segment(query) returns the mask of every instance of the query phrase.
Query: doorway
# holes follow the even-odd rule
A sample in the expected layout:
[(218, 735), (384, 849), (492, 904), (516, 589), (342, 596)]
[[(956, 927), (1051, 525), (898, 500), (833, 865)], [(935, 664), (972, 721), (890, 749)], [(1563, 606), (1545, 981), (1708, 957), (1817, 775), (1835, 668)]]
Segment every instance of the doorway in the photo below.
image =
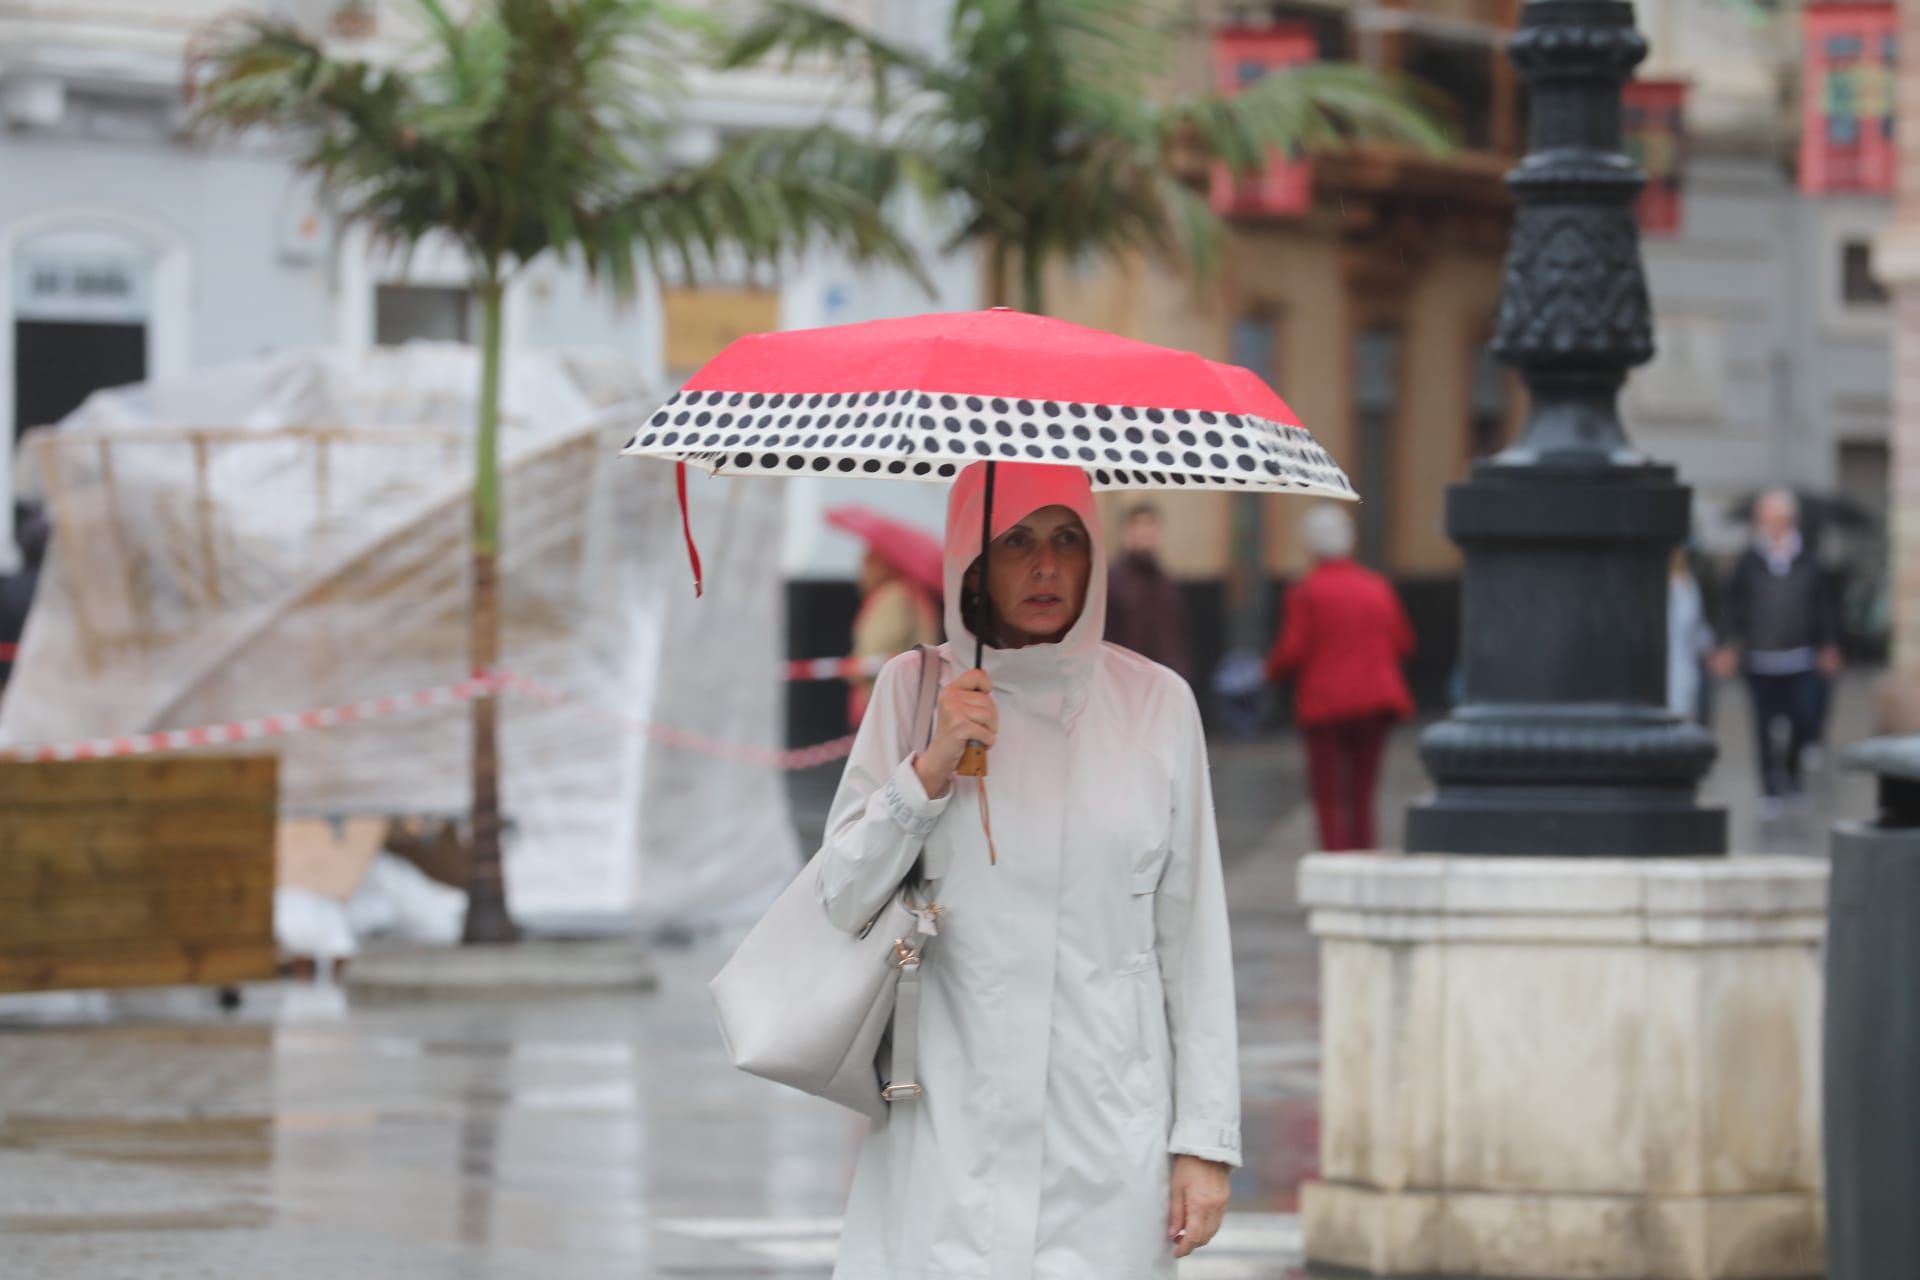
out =
[[(1229, 647), (1240, 650), (1262, 652), (1270, 638), (1276, 613), (1266, 559), (1268, 502), (1262, 493), (1231, 493), (1229, 577), (1228, 581)], [(1258, 309), (1233, 321), (1230, 337), (1230, 362), (1253, 372), (1269, 385), (1277, 387), (1278, 324), (1271, 313)]]
[(140, 323), (114, 323), (21, 319), (14, 326), (15, 359), (14, 416), (15, 441), (31, 427), (55, 424), (81, 405), (94, 391), (144, 381), (147, 375), (147, 325)]
[(11, 406), (15, 441), (30, 428), (58, 423), (96, 391), (146, 380), (150, 374), (150, 266), (139, 245), (115, 231), (72, 228), (42, 232), (23, 241), (14, 254), (12, 327), (14, 383)]
[(1358, 560), (1385, 573), (1390, 567), (1394, 499), (1395, 419), (1397, 413), (1401, 336), (1396, 328), (1378, 327), (1361, 330), (1356, 336), (1354, 354), (1355, 487), (1363, 498), (1355, 511)]

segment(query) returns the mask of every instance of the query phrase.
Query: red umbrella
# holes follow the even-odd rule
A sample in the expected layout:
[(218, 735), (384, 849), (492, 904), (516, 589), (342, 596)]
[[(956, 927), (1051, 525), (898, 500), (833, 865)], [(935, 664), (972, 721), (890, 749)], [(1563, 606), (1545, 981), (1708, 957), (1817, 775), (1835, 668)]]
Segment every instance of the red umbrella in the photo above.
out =
[[(937, 481), (951, 479), (973, 460), (988, 460), (981, 554), (988, 545), (997, 460), (1077, 466), (1087, 471), (1095, 489), (1248, 489), (1354, 499), (1352, 486), (1276, 393), (1247, 370), (1053, 319), (997, 308), (747, 336), (731, 343), (642, 424), (623, 452), (679, 462), (683, 526), (685, 519), (684, 467), (690, 462), (716, 473), (830, 474)], [(698, 562), (689, 528), (687, 538), (698, 584)]]
[(628, 444), (627, 453), (669, 457), (720, 473), (819, 473), (942, 480), (976, 459), (1073, 464), (1087, 470), (1096, 488), (1252, 488), (1353, 498), (1345, 477), (1274, 391), (1247, 370), (1052, 319), (997, 309), (746, 336), (729, 345), (650, 418)]
[(923, 587), (936, 598), (943, 593), (943, 553), (941, 543), (929, 532), (863, 506), (845, 505), (829, 509), (824, 515), (827, 523), (861, 538), (871, 550), (904, 576)]

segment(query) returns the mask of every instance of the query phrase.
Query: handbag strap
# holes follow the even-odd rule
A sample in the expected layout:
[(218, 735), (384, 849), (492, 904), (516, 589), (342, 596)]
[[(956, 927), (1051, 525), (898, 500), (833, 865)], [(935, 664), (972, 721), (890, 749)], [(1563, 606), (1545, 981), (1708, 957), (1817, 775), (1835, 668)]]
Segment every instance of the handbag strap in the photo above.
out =
[(914, 647), (920, 658), (920, 680), (915, 707), (915, 715), (909, 738), (915, 752), (930, 746), (939, 691), (940, 663), (930, 646), (921, 644)]
[(895, 993), (895, 1004), (890, 1030), (891, 1050), (887, 1076), (881, 1091), (882, 1099), (889, 1104), (919, 1097), (925, 1092), (917, 1077), (922, 955), (916, 954), (903, 964)]
[[(922, 644), (914, 646), (920, 661), (920, 676), (916, 699), (914, 716), (908, 741), (914, 751), (924, 750), (931, 742), (941, 674), (941, 662), (931, 646)], [(910, 891), (925, 883), (922, 859), (917, 859), (902, 883)]]
[[(917, 1078), (921, 967), (928, 936), (911, 939), (911, 950), (896, 954), (900, 970), (889, 1034), (890, 1046), (888, 1069), (881, 1096), (888, 1104), (920, 1097), (924, 1091)], [(930, 745), (942, 666), (929, 645), (916, 645), (920, 660), (920, 681), (910, 739), (916, 751)], [(918, 860), (908, 878), (908, 889), (921, 882), (921, 865)]]

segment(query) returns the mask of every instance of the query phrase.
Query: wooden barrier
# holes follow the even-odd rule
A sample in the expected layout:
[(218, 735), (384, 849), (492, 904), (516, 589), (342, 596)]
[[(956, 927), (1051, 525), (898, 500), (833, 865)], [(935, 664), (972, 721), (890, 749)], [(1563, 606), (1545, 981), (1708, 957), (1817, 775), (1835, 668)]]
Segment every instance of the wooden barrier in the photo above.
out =
[(238, 982), (273, 978), (276, 965), (273, 921), (278, 760), (262, 754), (0, 764), (0, 992)]

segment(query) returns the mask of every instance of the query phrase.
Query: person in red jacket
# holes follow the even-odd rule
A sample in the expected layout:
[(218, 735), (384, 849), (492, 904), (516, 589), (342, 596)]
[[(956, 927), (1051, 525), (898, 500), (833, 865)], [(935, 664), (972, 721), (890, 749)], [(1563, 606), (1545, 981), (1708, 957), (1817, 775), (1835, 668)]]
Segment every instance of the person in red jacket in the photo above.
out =
[(1294, 711), (1305, 738), (1310, 786), (1323, 850), (1334, 851), (1372, 848), (1375, 842), (1374, 792), (1391, 725), (1410, 716), (1414, 707), (1400, 666), (1415, 648), (1413, 631), (1396, 593), (1384, 577), (1353, 562), (1354, 528), (1344, 509), (1325, 504), (1309, 510), (1301, 526), (1314, 562), (1310, 572), (1287, 593), (1281, 634), (1265, 664), (1269, 682), (1291, 677), (1295, 686)]

